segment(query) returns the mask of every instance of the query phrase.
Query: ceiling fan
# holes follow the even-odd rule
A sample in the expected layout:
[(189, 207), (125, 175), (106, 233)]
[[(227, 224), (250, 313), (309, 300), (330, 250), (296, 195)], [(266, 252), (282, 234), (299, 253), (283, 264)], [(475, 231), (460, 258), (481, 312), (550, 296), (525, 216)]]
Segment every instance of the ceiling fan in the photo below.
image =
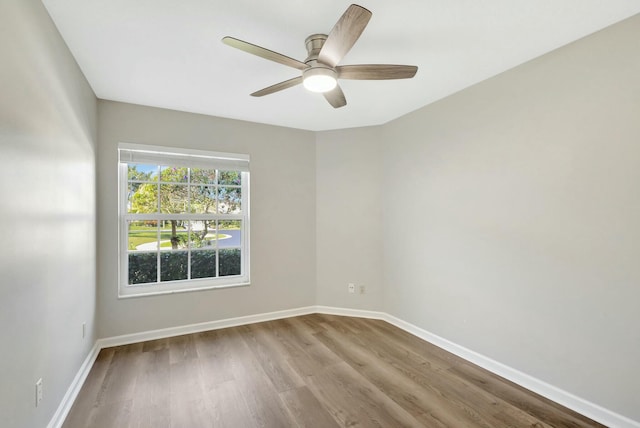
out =
[(338, 84), (336, 79), (369, 80), (383, 80), (413, 78), (417, 71), (417, 66), (382, 64), (337, 65), (354, 45), (366, 27), (372, 15), (370, 11), (356, 4), (351, 4), (335, 25), (329, 34), (313, 34), (306, 38), (305, 43), (308, 53), (307, 58), (302, 62), (281, 54), (253, 44), (228, 36), (222, 39), (223, 43), (254, 55), (300, 70), (301, 75), (254, 92), (252, 96), (259, 97), (267, 95), (301, 84), (310, 91), (322, 93), (329, 103), (335, 108), (340, 108), (347, 104), (344, 93)]

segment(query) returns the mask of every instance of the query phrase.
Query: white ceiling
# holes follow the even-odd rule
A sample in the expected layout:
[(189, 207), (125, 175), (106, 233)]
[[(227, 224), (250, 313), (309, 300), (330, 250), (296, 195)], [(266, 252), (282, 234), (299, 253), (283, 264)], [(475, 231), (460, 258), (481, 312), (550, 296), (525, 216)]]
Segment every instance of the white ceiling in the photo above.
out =
[(292, 0), (42, 0), (96, 94), (99, 98), (311, 130), (324, 130), (382, 124), (591, 33), (640, 12), (640, 0), (401, 0), (397, 1), (363, 0), (359, 3), (373, 12), (373, 17), (359, 40), (340, 64), (383, 63), (418, 65), (416, 78), (396, 81), (340, 81), (349, 105), (340, 109), (333, 109), (320, 94), (309, 93), (301, 85), (259, 99), (248, 95), (252, 92), (299, 75), (297, 70), (243, 52), (220, 43), (223, 36), (230, 35), (303, 61), (307, 57), (303, 39), (314, 33), (328, 33), (351, 2), (335, 0), (311, 1)]

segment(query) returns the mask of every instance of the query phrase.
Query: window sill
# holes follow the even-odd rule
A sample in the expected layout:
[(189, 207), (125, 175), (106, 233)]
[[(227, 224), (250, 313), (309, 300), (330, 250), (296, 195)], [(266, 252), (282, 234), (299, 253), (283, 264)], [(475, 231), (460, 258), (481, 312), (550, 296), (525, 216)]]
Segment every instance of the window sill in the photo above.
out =
[(142, 297), (164, 295), (202, 291), (217, 289), (223, 289), (249, 286), (250, 282), (240, 278), (241, 282), (226, 284), (216, 284), (197, 286), (185, 286), (184, 288), (158, 289), (158, 284), (120, 287), (118, 293), (118, 299), (138, 298)]

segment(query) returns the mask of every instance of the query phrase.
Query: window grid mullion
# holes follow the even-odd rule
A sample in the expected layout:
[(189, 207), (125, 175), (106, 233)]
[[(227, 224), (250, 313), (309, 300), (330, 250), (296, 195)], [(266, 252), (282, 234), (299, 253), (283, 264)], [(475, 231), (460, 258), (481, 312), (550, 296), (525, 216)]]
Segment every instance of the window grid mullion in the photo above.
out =
[(219, 270), (219, 239), (217, 239), (219, 235), (219, 220), (215, 221), (216, 230), (215, 228), (216, 238), (216, 243), (215, 247), (216, 251), (215, 252), (216, 256), (215, 265), (215, 270), (216, 278), (220, 277)]
[[(192, 231), (192, 223), (189, 219), (188, 222), (187, 245), (187, 280), (191, 280), (191, 253)], [(192, 168), (188, 167), (187, 170), (187, 212), (192, 213), (191, 187), (191, 172)]]
[(193, 222), (189, 221), (188, 233), (187, 238), (187, 280), (191, 280), (191, 253), (192, 231), (192, 223)]
[[(218, 278), (220, 277), (219, 272), (219, 240), (218, 238), (220, 234), (219, 227), (219, 220), (220, 219), (216, 218), (215, 223), (215, 232), (216, 236), (215, 247), (215, 277)], [(216, 207), (215, 211), (217, 215), (220, 212), (219, 186), (221, 171), (216, 169), (215, 180), (215, 191), (214, 195), (216, 203)]]
[(186, 213), (182, 214), (159, 214), (155, 213), (141, 214), (134, 213), (132, 214), (124, 214), (123, 218), (127, 220), (134, 221), (157, 220), (179, 220), (183, 221), (204, 220), (219, 220), (223, 221), (228, 220), (243, 220), (243, 215), (239, 214), (215, 214), (211, 213), (193, 214)]
[[(157, 267), (156, 274), (157, 272), (156, 282), (159, 283), (161, 282), (161, 250), (160, 246), (161, 234), (161, 230), (160, 226), (161, 220), (156, 220), (156, 257)], [(158, 177), (158, 182), (156, 187), (157, 195), (157, 212), (160, 213), (161, 205), (161, 195), (160, 191), (161, 187), (160, 185), (161, 177), (161, 168), (158, 164), (157, 168), (156, 173)]]
[(156, 282), (160, 283), (161, 275), (161, 271), (160, 273), (161, 266), (161, 262), (160, 241), (161, 235), (160, 222), (156, 220)]

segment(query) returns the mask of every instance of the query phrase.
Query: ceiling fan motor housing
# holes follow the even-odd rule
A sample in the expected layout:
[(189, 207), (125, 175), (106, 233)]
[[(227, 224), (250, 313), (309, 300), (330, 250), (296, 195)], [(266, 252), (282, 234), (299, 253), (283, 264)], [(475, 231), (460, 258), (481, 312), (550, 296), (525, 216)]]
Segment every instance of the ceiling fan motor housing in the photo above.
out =
[(306, 58), (305, 63), (306, 63), (312, 66), (316, 64), (309, 64), (312, 61), (317, 61), (319, 53), (328, 37), (328, 35), (324, 34), (312, 34), (305, 39), (305, 45), (308, 53), (308, 57)]

